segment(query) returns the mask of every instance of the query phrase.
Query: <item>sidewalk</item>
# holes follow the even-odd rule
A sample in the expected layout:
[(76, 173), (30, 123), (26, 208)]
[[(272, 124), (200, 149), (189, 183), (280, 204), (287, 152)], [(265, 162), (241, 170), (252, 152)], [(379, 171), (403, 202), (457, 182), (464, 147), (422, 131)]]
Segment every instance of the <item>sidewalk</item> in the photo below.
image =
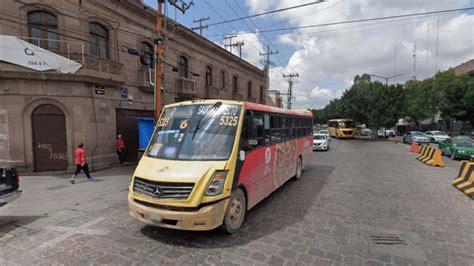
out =
[[(70, 175), (53, 176), (49, 175), (43, 176), (20, 176), (20, 187), (23, 191), (22, 197), (0, 209), (0, 216), (46, 216), (54, 212), (67, 209), (74, 209), (87, 210), (92, 208), (91, 202), (97, 201), (94, 205), (95, 209), (100, 208), (101, 205), (108, 204), (112, 201), (126, 201), (126, 197), (123, 197), (123, 192), (127, 191), (130, 179), (136, 166), (130, 166), (126, 167), (119, 167), (93, 173), (92, 174), (94, 181), (86, 181), (84, 173), (79, 174), (76, 178), (76, 184), (73, 185), (69, 183)], [(119, 197), (116, 193), (120, 193)], [(0, 226), (2, 224), (0, 219)]]

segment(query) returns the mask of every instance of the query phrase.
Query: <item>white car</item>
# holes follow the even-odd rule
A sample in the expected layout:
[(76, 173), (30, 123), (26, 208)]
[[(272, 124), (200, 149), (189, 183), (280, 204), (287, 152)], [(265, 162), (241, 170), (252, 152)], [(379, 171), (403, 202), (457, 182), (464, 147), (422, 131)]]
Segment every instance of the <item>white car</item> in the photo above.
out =
[(330, 140), (330, 134), (328, 130), (319, 130), (317, 134), (321, 134), (326, 135), (327, 139)]
[(429, 137), (431, 142), (433, 142), (438, 143), (443, 142), (450, 138), (447, 134), (441, 131), (428, 131), (424, 133)]
[(318, 150), (322, 150), (327, 151), (329, 148), (329, 138), (324, 134), (318, 133), (313, 135), (313, 151)]

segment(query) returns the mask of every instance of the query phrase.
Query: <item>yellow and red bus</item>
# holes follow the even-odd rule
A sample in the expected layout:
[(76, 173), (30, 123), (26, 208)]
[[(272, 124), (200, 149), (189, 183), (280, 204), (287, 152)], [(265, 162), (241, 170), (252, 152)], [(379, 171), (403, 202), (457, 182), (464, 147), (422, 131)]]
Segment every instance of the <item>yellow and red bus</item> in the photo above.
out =
[(130, 184), (128, 200), (130, 214), (142, 222), (162, 227), (186, 230), (211, 230), (218, 227), (228, 233), (235, 233), (243, 223), (246, 212), (291, 178), (299, 179), (303, 169), (310, 159), (312, 152), (312, 112), (288, 110), (253, 103), (222, 100), (196, 100), (166, 105), (163, 110), (149, 144), (135, 171)]
[(333, 119), (328, 121), (328, 128), (331, 136), (339, 139), (340, 138), (354, 138), (356, 134), (356, 126), (353, 120), (349, 119)]

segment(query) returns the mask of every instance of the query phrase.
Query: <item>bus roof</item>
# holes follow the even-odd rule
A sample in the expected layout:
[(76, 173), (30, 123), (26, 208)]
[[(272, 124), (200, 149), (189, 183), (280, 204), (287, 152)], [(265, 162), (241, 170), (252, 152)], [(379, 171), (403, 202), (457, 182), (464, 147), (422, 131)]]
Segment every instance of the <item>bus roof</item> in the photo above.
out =
[(244, 105), (246, 109), (260, 111), (277, 113), (291, 115), (296, 115), (300, 116), (313, 117), (313, 113), (307, 110), (291, 110), (280, 108), (265, 105), (249, 102), (244, 102)]
[(276, 113), (291, 115), (296, 115), (300, 116), (313, 117), (312, 112), (305, 110), (291, 110), (280, 108), (249, 102), (236, 101), (232, 100), (208, 99), (204, 100), (197, 100), (185, 101), (166, 105), (166, 107), (170, 107), (187, 105), (198, 104), (212, 104), (219, 101), (225, 104), (230, 104), (243, 105), (246, 109), (260, 111)]

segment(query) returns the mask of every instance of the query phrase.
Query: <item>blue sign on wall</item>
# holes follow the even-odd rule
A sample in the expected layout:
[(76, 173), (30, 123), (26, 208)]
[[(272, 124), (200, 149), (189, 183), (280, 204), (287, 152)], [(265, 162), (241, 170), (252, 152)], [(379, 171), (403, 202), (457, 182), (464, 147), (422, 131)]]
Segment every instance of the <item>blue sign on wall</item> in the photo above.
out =
[(128, 99), (128, 88), (124, 87), (121, 87), (120, 92), (121, 98)]

